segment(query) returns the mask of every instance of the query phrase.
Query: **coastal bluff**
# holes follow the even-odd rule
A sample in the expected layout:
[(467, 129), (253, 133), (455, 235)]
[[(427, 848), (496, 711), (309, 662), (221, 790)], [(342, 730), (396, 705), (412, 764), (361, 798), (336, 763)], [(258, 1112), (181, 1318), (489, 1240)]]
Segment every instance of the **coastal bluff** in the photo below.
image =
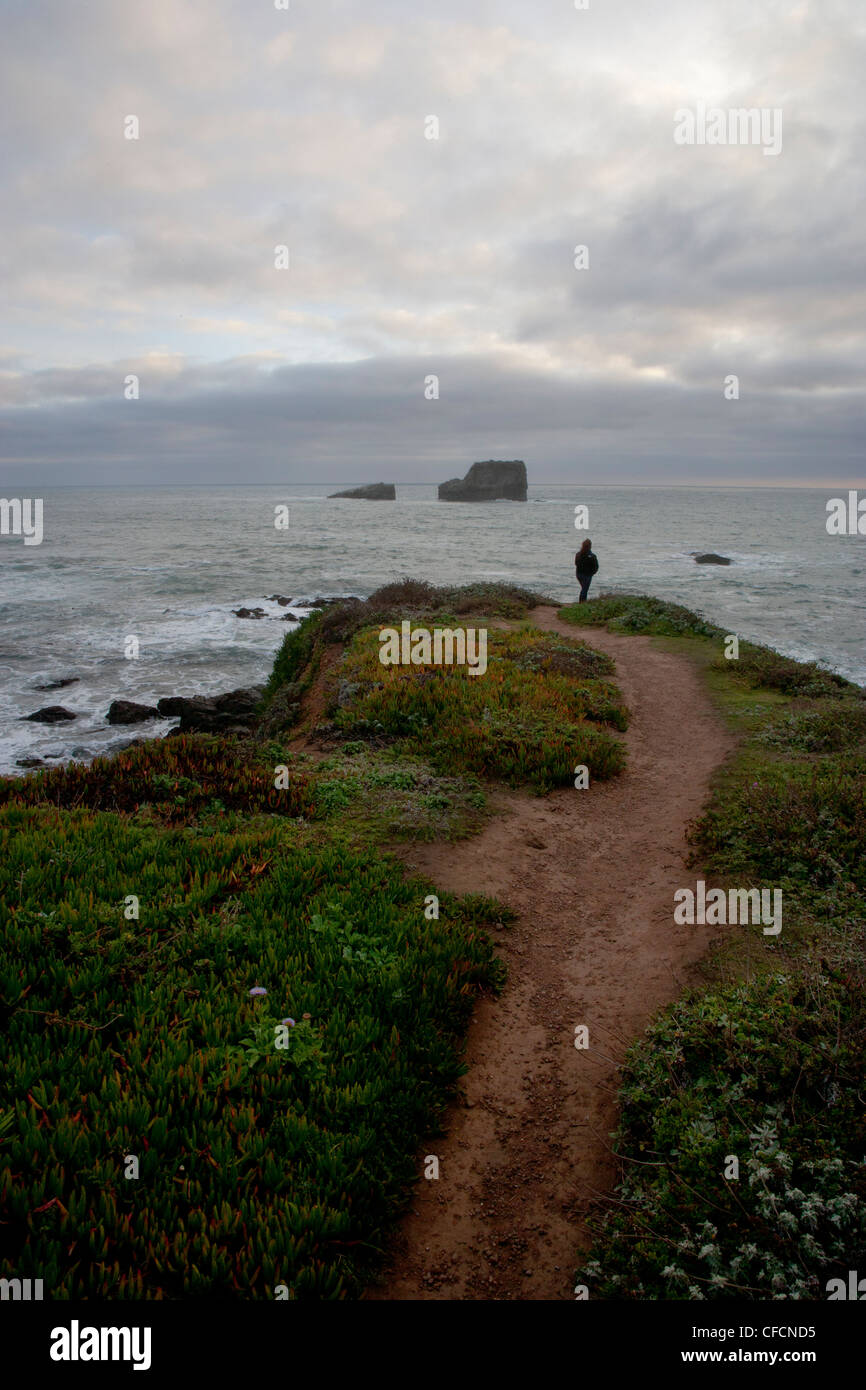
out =
[(361, 500), (396, 500), (396, 489), (393, 483), (378, 482), (330, 494), (328, 498), (345, 498)]
[(463, 479), (451, 479), (438, 486), (438, 500), (464, 502), (507, 500), (523, 502), (527, 501), (527, 477), (525, 463), (521, 460), (489, 460), (474, 463)]

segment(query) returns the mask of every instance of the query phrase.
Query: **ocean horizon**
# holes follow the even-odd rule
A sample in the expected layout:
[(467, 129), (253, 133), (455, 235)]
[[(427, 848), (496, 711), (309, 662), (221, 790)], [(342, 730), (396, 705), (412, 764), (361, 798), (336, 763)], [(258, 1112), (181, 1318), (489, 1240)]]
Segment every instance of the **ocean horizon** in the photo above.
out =
[[(834, 488), (532, 483), (526, 503), (440, 503), (435, 484), (398, 484), (395, 503), (327, 498), (340, 483), (265, 485), (67, 486), (43, 489), (44, 529), (42, 544), (25, 546), (20, 536), (1, 537), (0, 678), (4, 713), (0, 744), (0, 772), (19, 773), (18, 759), (38, 757), (49, 763), (93, 757), (138, 736), (161, 733), (173, 720), (117, 728), (104, 719), (112, 699), (132, 699), (149, 705), (166, 695), (212, 694), (266, 680), (282, 637), (316, 597), (367, 596), (382, 584), (408, 575), (438, 584), (512, 581), (563, 602), (576, 597), (573, 553), (588, 534), (601, 563), (590, 596), (637, 590), (696, 610), (740, 637), (767, 644), (798, 660), (812, 660), (866, 685), (866, 607), (863, 603), (866, 538), (828, 534), (826, 506)], [(57, 726), (27, 722), (23, 717), (50, 703), (63, 703), (77, 718)], [(716, 551), (732, 559), (730, 566), (696, 565), (693, 552)], [(588, 529), (574, 528), (577, 506), (589, 508)], [(49, 693), (35, 687), (74, 677), (74, 683)], [(233, 609), (264, 609), (261, 619), (238, 618)], [(124, 656), (128, 637), (138, 638), (138, 658)], [(288, 527), (278, 530), (274, 517), (288, 506)]]

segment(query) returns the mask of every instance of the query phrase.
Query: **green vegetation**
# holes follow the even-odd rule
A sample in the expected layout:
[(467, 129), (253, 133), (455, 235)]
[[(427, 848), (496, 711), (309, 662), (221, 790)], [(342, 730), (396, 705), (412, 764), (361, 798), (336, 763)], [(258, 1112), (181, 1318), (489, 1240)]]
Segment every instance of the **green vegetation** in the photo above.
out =
[[(583, 624), (607, 623), (614, 630), (644, 632), (677, 642), (705, 671), (711, 689), (743, 739), (739, 754), (718, 776), (710, 803), (692, 831), (693, 867), (723, 887), (773, 886), (783, 890), (784, 926), (779, 939), (764, 938), (759, 927), (729, 927), (707, 985), (665, 1011), (630, 1050), (623, 1071), (620, 1124), (614, 1140), (624, 1170), (616, 1201), (596, 1218), (594, 1246), (577, 1276), (593, 1297), (622, 1299), (825, 1298), (826, 1281), (866, 1264), (866, 1135), (862, 1098), (866, 1084), (866, 916), (863, 909), (866, 867), (866, 691), (819, 667), (790, 661), (769, 649), (741, 642), (739, 661), (724, 659), (721, 630), (681, 608), (638, 596), (618, 596), (561, 611), (561, 616)], [(730, 1175), (730, 1155), (739, 1158), (739, 1179)]]
[[(586, 763), (593, 778), (604, 779), (621, 770), (624, 762), (624, 746), (601, 724), (624, 730), (627, 713), (616, 686), (601, 677), (612, 670), (612, 663), (603, 655), (533, 630), (487, 633), (487, 672), (473, 676), (465, 666), (411, 667), (380, 664), (379, 628), (365, 628), (354, 636), (338, 671), (353, 693), (349, 703), (333, 711), (336, 729), (354, 740), (368, 735), (392, 739), (400, 750), (426, 756), (434, 768), (530, 786), (540, 792), (573, 782), (575, 764)], [(444, 626), (458, 622), (452, 615), (439, 620)]]
[[(47, 1298), (274, 1298), (280, 1284), (296, 1299), (341, 1299), (358, 1294), (419, 1174), (418, 1147), (437, 1127), (462, 1073), (462, 1036), (477, 992), (502, 985), (489, 934), (512, 916), (492, 900), (439, 893), (439, 917), (424, 910), (431, 888), (381, 851), (381, 839), (456, 837), (474, 830), (486, 814), (481, 774), (544, 784), (581, 760), (613, 772), (622, 750), (603, 724), (622, 729), (626, 717), (605, 661), (583, 646), (523, 632), (495, 637), (497, 671), (479, 679), (412, 668), (402, 683), (378, 664), (374, 641), (381, 611), (399, 619), (447, 603), (453, 621), (468, 613), (522, 619), (534, 596), (515, 589), (435, 590), (412, 582), (383, 589), (372, 601), (336, 605), (289, 634), (277, 658), (258, 729), (251, 738), (192, 736), (153, 740), (111, 758), (0, 782), (0, 1018), (4, 1033), (0, 1110), (0, 1274), (44, 1279)], [(288, 735), (300, 718), (323, 716), (324, 749), (291, 750)], [(459, 732), (461, 717), (475, 719), (487, 756), (479, 759)], [(484, 690), (507, 752), (498, 758), (484, 716)], [(347, 660), (333, 664), (334, 651), (347, 642)]]
[(722, 635), (722, 630), (690, 610), (646, 595), (617, 594), (605, 595), (585, 604), (575, 604), (559, 608), (559, 618), (580, 626), (602, 626), (613, 632), (639, 633), (648, 635), (713, 637)]
[[(276, 1285), (287, 1284), (292, 1297), (339, 1298), (354, 1293), (416, 1173), (413, 1150), (433, 1127), (461, 1071), (459, 1041), (477, 989), (497, 986), (501, 976), (485, 928), (502, 916), (493, 903), (442, 896), (438, 922), (424, 918), (425, 887), (386, 859), (314, 838), (314, 826), (277, 816), (226, 819), (225, 828), (154, 824), (141, 817), (20, 805), (10, 798), (0, 815), (4, 890), (0, 992), (4, 1026), (2, 1250), (3, 1271), (43, 1278), (52, 1298), (221, 1296), (273, 1298)], [(124, 904), (133, 891), (140, 900), (140, 920), (125, 920)], [(125, 1157), (138, 1156), (140, 1177), (125, 1178)], [(278, 1049), (276, 1027), (288, 1016), (286, 1047)]]
[(475, 832), (485, 820), (486, 796), (480, 783), (472, 777), (437, 775), (423, 759), (397, 754), (393, 749), (375, 750), (361, 740), (344, 743), (337, 752), (316, 763), (314, 799), (317, 816), (338, 825), (357, 842), (375, 844), (391, 840), (455, 840)]
[[(864, 1208), (862, 1091), (866, 1076), (863, 1046), (866, 1017), (861, 978), (825, 967), (825, 971), (763, 975), (746, 984), (689, 998), (666, 1011), (629, 1055), (620, 1096), (623, 1110), (615, 1147), (625, 1161), (618, 1206), (604, 1218), (593, 1252), (578, 1275), (594, 1297), (644, 1299), (822, 1299), (827, 1281), (861, 1265), (866, 1249)], [(739, 1180), (731, 1178), (729, 1155), (739, 1158)]]
[(56, 806), (134, 812), (145, 806), (157, 808), (165, 820), (187, 821), (203, 810), (279, 810), (283, 815), (300, 816), (307, 812), (311, 803), (308, 779), (295, 772), (286, 791), (274, 787), (274, 764), (255, 746), (233, 738), (204, 735), (186, 735), (164, 740), (153, 740), (110, 757), (97, 758), (89, 765), (75, 763), (41, 772), (25, 779), (0, 779), (0, 805), (52, 803)]

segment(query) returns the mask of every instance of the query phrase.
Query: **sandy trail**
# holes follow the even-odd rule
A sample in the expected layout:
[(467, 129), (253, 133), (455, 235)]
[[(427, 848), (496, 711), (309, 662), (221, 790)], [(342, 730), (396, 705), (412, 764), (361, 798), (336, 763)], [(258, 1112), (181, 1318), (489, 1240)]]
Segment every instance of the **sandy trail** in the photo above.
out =
[[(440, 1157), (440, 1180), (422, 1180), (397, 1236), (381, 1285), (366, 1293), (372, 1299), (573, 1299), (573, 1270), (590, 1204), (617, 1180), (609, 1135), (614, 1126), (618, 1061), (656, 1009), (679, 996), (717, 929), (673, 925), (673, 890), (695, 883), (685, 865), (685, 825), (702, 809), (711, 773), (735, 746), (689, 661), (653, 648), (650, 639), (569, 627), (547, 606), (534, 609), (533, 620), (541, 628), (586, 640), (616, 659), (618, 682), (631, 712), (628, 772), (584, 791), (562, 789), (543, 799), (516, 793), (502, 797), (503, 813), (466, 843), (408, 846), (401, 857), (446, 890), (494, 894), (517, 911), (520, 920), (498, 942), (510, 974), (503, 996), (480, 1001), (468, 1034), (465, 1100), (449, 1111), (446, 1136), (430, 1141), (426, 1151)], [(574, 1048), (574, 1028), (588, 1025), (589, 1050)]]

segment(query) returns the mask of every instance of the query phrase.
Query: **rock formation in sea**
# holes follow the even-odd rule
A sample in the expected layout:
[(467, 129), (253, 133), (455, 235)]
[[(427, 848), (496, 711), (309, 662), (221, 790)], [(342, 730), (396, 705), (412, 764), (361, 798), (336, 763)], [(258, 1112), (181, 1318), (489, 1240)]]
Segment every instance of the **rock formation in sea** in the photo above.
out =
[(245, 731), (252, 722), (256, 708), (264, 692), (264, 686), (253, 686), (235, 690), (213, 697), (171, 697), (160, 699), (157, 709), (161, 717), (180, 717), (180, 725), (172, 733)]
[(329, 498), (346, 498), (362, 500), (396, 500), (396, 489), (393, 483), (378, 482), (331, 494)]
[(27, 716), (22, 716), (23, 720), (35, 722), (52, 723), (73, 720), (77, 717), (75, 713), (61, 706), (46, 706)]
[(130, 724), (161, 717), (156, 707), (141, 704), (136, 702), (123, 700), (115, 700), (111, 704), (107, 713), (107, 721), (111, 724)]
[(463, 479), (451, 479), (439, 485), (438, 494), (440, 500), (455, 501), (485, 501), (506, 500), (526, 502), (527, 496), (527, 477), (525, 463), (521, 460), (489, 460), (474, 463)]
[(706, 564), (729, 565), (733, 562), (728, 558), (714, 553), (695, 553), (694, 557), (697, 564)]
[(51, 691), (64, 688), (74, 683), (78, 683), (81, 678), (75, 677), (67, 677), (49, 681), (45, 683), (35, 685), (33, 688), (39, 691)]

